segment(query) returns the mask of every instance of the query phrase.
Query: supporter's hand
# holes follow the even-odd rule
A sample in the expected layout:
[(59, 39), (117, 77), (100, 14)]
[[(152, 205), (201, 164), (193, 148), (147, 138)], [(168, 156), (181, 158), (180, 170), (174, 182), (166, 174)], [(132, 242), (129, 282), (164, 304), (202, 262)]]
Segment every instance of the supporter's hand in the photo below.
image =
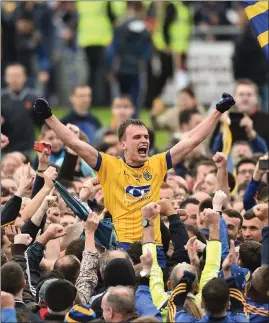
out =
[(4, 227), (5, 233), (9, 240), (9, 241), (13, 243), (14, 242), (14, 238), (17, 234), (21, 234), (21, 232), (20, 228), (16, 228), (15, 225), (8, 225)]
[(17, 234), (16, 236), (15, 234), (14, 240), (14, 244), (23, 244), (27, 246), (32, 242), (32, 237), (28, 234)]
[(46, 196), (40, 207), (40, 208), (44, 213), (48, 211), (47, 210), (55, 205), (57, 198), (57, 196), (47, 195), (49, 196)]
[(175, 211), (172, 204), (171, 200), (167, 199), (163, 199), (158, 202), (158, 203), (160, 207), (160, 214), (163, 216), (169, 216), (176, 213), (175, 212)]
[(253, 122), (251, 118), (247, 115), (245, 114), (243, 118), (241, 119), (240, 123), (240, 127), (243, 127), (245, 130), (248, 137), (248, 138), (252, 139), (256, 138), (257, 134), (255, 130), (253, 128)]
[(92, 234), (97, 230), (99, 223), (99, 218), (96, 213), (90, 211), (88, 215), (88, 217), (86, 221), (84, 222), (84, 226), (85, 234), (89, 233)]
[(26, 194), (28, 193), (29, 189), (31, 189), (34, 181), (34, 177), (31, 174), (31, 167), (29, 162), (27, 165), (23, 165), (21, 176), (19, 185), (16, 195), (22, 197)]
[(43, 97), (38, 97), (35, 101), (33, 106), (33, 110), (36, 115), (42, 119), (47, 119), (51, 117), (52, 115), (52, 114), (48, 101)]
[(187, 210), (183, 209), (179, 209), (175, 211), (177, 212), (176, 213), (180, 216), (180, 220), (183, 222), (185, 222), (188, 218), (189, 215)]
[(153, 260), (151, 252), (148, 249), (147, 252), (144, 254), (140, 256), (140, 260), (143, 268), (143, 271), (149, 273), (151, 272), (151, 269), (153, 264)]
[[(38, 170), (45, 171), (49, 166), (50, 155), (48, 154), (48, 150), (46, 147), (42, 153), (38, 152), (37, 152), (39, 164), (38, 166)], [(40, 142), (50, 146), (51, 148), (51, 144), (50, 143), (45, 141), (42, 141)]]
[(192, 266), (197, 270), (199, 268), (200, 262), (198, 257), (196, 248), (195, 247), (195, 243), (197, 239), (196, 236), (190, 238), (185, 246), (185, 248), (188, 252), (188, 254), (190, 261), (191, 266)]
[(236, 258), (235, 247), (234, 240), (230, 240), (230, 251), (228, 255), (225, 259), (222, 264), (222, 268), (224, 273), (224, 278), (226, 279), (230, 277), (231, 275), (231, 268), (232, 264), (235, 264)]
[(79, 194), (79, 197), (81, 201), (94, 200), (95, 197), (97, 192), (102, 189), (98, 178), (92, 178), (90, 179), (89, 179), (85, 182), (84, 182), (81, 190)]
[(154, 220), (160, 212), (161, 208), (161, 207), (158, 203), (152, 202), (150, 203), (141, 209), (142, 213), (142, 217), (145, 219), (150, 220)]
[(257, 204), (253, 209), (255, 216), (262, 222), (263, 226), (267, 226), (269, 225), (268, 208), (268, 203), (260, 203), (262, 204)]
[(47, 222), (49, 223), (60, 224), (60, 217), (61, 213), (59, 208), (57, 207), (50, 207), (47, 211)]
[(194, 241), (194, 246), (197, 252), (204, 252), (202, 251), (206, 248), (206, 244), (205, 244), (199, 240), (197, 238), (195, 242)]
[(207, 227), (214, 226), (219, 226), (220, 221), (220, 217), (219, 213), (214, 211), (213, 209), (207, 208), (208, 209), (204, 209), (203, 214), (204, 216), (203, 221), (206, 225)]
[(76, 125), (68, 123), (66, 126), (69, 130), (71, 130), (79, 139), (80, 134), (80, 130), (79, 127), (76, 126)]
[(220, 112), (223, 113), (227, 111), (235, 104), (235, 100), (234, 99), (231, 95), (227, 93), (223, 93), (220, 102), (216, 105), (216, 109)]
[(9, 140), (8, 137), (1, 133), (1, 149), (3, 149), (9, 144)]
[(15, 299), (13, 295), (9, 293), (2, 291), (1, 292), (1, 309), (11, 308), (15, 308)]
[(217, 168), (220, 169), (227, 169), (227, 158), (224, 153), (220, 152), (218, 152), (213, 156), (213, 160), (215, 163)]
[(260, 182), (261, 181), (264, 174), (269, 172), (267, 171), (269, 170), (260, 170), (259, 167), (259, 161), (262, 160), (267, 160), (269, 159), (268, 154), (266, 155), (262, 157), (261, 157), (256, 165), (253, 175), (253, 179), (258, 182)]
[(49, 240), (53, 240), (65, 236), (63, 235), (67, 235), (66, 234), (62, 225), (58, 224), (50, 224), (44, 234), (45, 234), (47, 239)]
[(53, 188), (54, 187), (53, 180), (57, 180), (56, 179), (58, 176), (58, 174), (55, 167), (51, 166), (43, 173), (44, 181), (44, 187), (51, 191)]
[[(80, 129), (75, 125), (69, 123), (66, 125), (69, 130), (71, 130), (79, 139), (80, 133)], [(66, 151), (70, 154), (77, 156), (77, 153), (71, 149), (67, 146), (66, 147)]]
[(212, 203), (213, 203), (213, 210), (215, 211), (219, 211), (221, 212), (222, 210), (223, 204), (224, 206), (227, 200), (227, 196), (223, 191), (219, 190), (214, 194), (214, 195)]

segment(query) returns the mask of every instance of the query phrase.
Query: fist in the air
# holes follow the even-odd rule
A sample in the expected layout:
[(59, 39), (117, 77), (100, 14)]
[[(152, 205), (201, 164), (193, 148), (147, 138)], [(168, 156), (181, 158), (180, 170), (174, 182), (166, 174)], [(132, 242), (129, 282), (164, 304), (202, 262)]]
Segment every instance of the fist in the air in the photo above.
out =
[(37, 116), (38, 116), (42, 119), (47, 119), (52, 116), (52, 114), (48, 101), (43, 97), (38, 97), (35, 101), (33, 106), (33, 110)]

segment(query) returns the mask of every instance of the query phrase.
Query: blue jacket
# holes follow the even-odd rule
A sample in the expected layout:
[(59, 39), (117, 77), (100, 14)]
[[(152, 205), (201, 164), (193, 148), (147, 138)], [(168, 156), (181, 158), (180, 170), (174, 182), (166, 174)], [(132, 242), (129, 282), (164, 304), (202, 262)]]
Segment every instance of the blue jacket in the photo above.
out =
[(251, 323), (268, 323), (269, 321), (269, 305), (267, 302), (266, 304), (254, 302), (247, 298), (246, 300), (247, 302), (247, 308), (249, 315), (249, 319)]
[(244, 208), (246, 211), (250, 209), (256, 205), (256, 202), (254, 198), (255, 195), (259, 189), (261, 183), (256, 181), (252, 178), (249, 182), (246, 189), (244, 194), (243, 201)]
[[(264, 153), (264, 154), (268, 152), (268, 148), (266, 142), (261, 136), (257, 135), (256, 138), (253, 139), (248, 141), (248, 142), (250, 145), (253, 152), (254, 153)], [(212, 149), (212, 153), (214, 154), (219, 151), (222, 151), (223, 145), (223, 141), (222, 134), (220, 133), (218, 133), (213, 142)]]
[(269, 226), (267, 226), (262, 229), (262, 241), (261, 258), (261, 265), (268, 264), (269, 264)]
[(137, 290), (135, 295), (136, 299), (136, 307), (137, 311), (139, 314), (139, 316), (150, 316), (155, 317), (158, 321), (162, 322), (162, 316), (160, 312), (157, 308), (153, 303), (152, 298), (149, 287), (148, 285), (140, 285)]
[(1, 319), (2, 323), (11, 323), (9, 322), (16, 323), (17, 321), (16, 314), (16, 310), (13, 308), (5, 308), (1, 310)]
[[(222, 260), (223, 260), (228, 256), (229, 252), (228, 235), (226, 223), (222, 217), (220, 220), (220, 239), (222, 246)], [(205, 235), (208, 240), (209, 234), (209, 229), (201, 229), (201, 230)]]

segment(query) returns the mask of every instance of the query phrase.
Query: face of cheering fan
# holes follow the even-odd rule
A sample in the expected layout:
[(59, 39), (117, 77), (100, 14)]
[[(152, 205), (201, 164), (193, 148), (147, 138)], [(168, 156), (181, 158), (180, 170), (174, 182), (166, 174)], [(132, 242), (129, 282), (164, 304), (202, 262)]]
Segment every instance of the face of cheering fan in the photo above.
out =
[(133, 166), (138, 166), (142, 164), (148, 160), (149, 146), (150, 142), (149, 141), (149, 136), (147, 128), (143, 126), (129, 125), (126, 129), (124, 137), (120, 144), (122, 150), (124, 151), (127, 164), (131, 164)]

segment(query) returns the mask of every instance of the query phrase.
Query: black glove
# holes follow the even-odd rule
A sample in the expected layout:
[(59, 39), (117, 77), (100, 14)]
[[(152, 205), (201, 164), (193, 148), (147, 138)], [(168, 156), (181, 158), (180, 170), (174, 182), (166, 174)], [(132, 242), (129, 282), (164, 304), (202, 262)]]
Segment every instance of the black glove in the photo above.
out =
[(48, 101), (43, 97), (38, 97), (35, 101), (33, 106), (33, 110), (36, 115), (42, 119), (46, 119), (52, 116), (52, 114)]
[(227, 93), (223, 93), (220, 102), (216, 105), (216, 109), (220, 112), (223, 113), (227, 111), (235, 104), (235, 100), (234, 99), (231, 95)]

